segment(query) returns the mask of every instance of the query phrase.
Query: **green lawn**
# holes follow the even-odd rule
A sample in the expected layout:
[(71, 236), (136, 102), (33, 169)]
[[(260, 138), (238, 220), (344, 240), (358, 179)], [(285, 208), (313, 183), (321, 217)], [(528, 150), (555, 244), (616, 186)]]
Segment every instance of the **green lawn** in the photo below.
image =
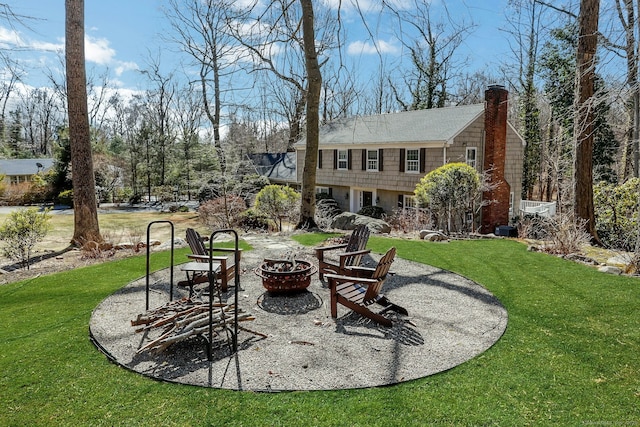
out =
[[(288, 425), (399, 425), (637, 425), (640, 421), (640, 279), (605, 275), (593, 269), (539, 253), (527, 252), (524, 245), (508, 240), (457, 241), (446, 244), (371, 237), (369, 247), (378, 253), (395, 244), (401, 257), (458, 272), (488, 287), (502, 302), (510, 313), (506, 334), (488, 352), (449, 371), (400, 385), (373, 389), (265, 394), (208, 389), (157, 382), (111, 364), (88, 340), (88, 325), (92, 309), (109, 294), (145, 272), (145, 257), (132, 258), (43, 277), (0, 287), (0, 425), (231, 425), (235, 426)], [(158, 269), (168, 263), (168, 254), (155, 254), (151, 265)], [(325, 236), (311, 235), (300, 238), (310, 244)], [(184, 259), (182, 251), (175, 258)]]

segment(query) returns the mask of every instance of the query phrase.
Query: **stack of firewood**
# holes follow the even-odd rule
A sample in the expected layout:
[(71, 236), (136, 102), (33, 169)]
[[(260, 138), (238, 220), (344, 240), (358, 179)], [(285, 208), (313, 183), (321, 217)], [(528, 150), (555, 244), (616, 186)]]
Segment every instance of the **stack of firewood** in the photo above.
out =
[[(196, 302), (186, 297), (166, 304), (138, 315), (136, 319), (131, 321), (132, 327), (145, 325), (135, 331), (139, 332), (161, 330), (160, 336), (154, 339), (137, 350), (137, 354), (151, 349), (160, 353), (172, 344), (186, 340), (196, 335), (208, 334), (210, 317), (208, 302)], [(212, 322), (212, 329), (215, 337), (227, 332), (229, 327), (233, 326), (235, 305), (226, 303), (217, 303), (213, 305)], [(241, 309), (238, 313), (238, 322), (256, 319), (252, 315), (243, 313)]]

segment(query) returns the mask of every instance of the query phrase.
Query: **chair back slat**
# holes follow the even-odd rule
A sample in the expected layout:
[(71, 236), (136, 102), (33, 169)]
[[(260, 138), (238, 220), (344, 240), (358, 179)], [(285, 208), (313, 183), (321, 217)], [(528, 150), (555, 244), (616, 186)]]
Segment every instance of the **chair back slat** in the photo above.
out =
[(189, 245), (191, 250), (194, 255), (206, 255), (207, 253), (204, 243), (199, 233), (195, 230), (191, 228), (187, 228), (186, 233), (186, 239)]
[(370, 301), (379, 295), (381, 289), (385, 281), (396, 254), (396, 248), (392, 246), (379, 261), (377, 266), (371, 278), (377, 280), (377, 282), (368, 286), (364, 299), (366, 301)]
[[(370, 235), (370, 231), (367, 225), (358, 225), (353, 231), (347, 243), (345, 250), (346, 253), (352, 252), (361, 251), (365, 249)], [(356, 266), (360, 265), (363, 254), (356, 255), (347, 257), (345, 261), (345, 265), (350, 266)]]

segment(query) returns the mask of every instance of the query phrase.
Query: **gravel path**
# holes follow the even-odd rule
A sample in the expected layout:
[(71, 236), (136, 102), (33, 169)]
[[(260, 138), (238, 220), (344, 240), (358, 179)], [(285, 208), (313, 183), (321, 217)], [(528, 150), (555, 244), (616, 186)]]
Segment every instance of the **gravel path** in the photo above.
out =
[[(307, 291), (292, 295), (273, 295), (265, 291), (259, 278), (252, 271), (264, 258), (293, 251), (300, 257), (313, 260), (313, 251), (285, 238), (242, 236), (256, 249), (243, 253), (239, 305), (241, 309), (255, 316), (255, 320), (241, 325), (268, 337), (241, 330), (238, 337), (239, 351), (233, 355), (225, 343), (218, 343), (212, 362), (207, 361), (204, 338), (196, 338), (173, 346), (159, 354), (146, 352), (136, 355), (136, 350), (154, 337), (135, 332), (130, 322), (145, 309), (145, 278), (134, 281), (106, 299), (95, 309), (90, 322), (90, 334), (95, 343), (110, 359), (126, 368), (156, 379), (199, 386), (252, 391), (321, 390), (371, 387), (397, 383), (427, 376), (452, 368), (484, 352), (501, 337), (507, 327), (507, 312), (497, 299), (483, 287), (456, 274), (397, 258), (392, 267), (395, 274), (387, 279), (383, 291), (391, 301), (406, 308), (410, 317), (388, 314), (395, 321), (392, 328), (380, 326), (339, 306), (337, 321), (330, 318), (328, 289), (315, 276)], [(169, 269), (152, 275), (151, 308), (168, 302)], [(176, 282), (183, 279), (183, 274), (177, 267), (174, 273)], [(379, 256), (375, 254), (367, 261), (374, 266)], [(233, 287), (224, 297), (233, 298)]]

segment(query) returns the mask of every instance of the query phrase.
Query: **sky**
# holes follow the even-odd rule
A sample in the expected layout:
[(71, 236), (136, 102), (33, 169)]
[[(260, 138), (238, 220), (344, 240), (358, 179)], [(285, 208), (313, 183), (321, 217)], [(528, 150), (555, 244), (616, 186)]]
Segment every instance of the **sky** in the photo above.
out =
[[(143, 89), (144, 81), (138, 70), (145, 68), (151, 57), (162, 51), (162, 59), (178, 60), (179, 56), (171, 51), (174, 47), (166, 44), (160, 35), (168, 33), (169, 28), (161, 8), (165, 0), (85, 0), (86, 55), (87, 67), (98, 72), (108, 68), (111, 84), (121, 89), (134, 91)], [(60, 62), (55, 53), (64, 50), (64, 0), (5, 0), (15, 14), (34, 18), (23, 20), (29, 28), (18, 25), (12, 27), (6, 22), (0, 22), (0, 48), (19, 49), (11, 53), (10, 55), (25, 62), (24, 83), (33, 86), (47, 85), (43, 70), (60, 68)], [(505, 34), (500, 28), (505, 27), (504, 9), (508, 0), (446, 0), (447, 6), (455, 18), (464, 17), (465, 21), (472, 20), (477, 26), (460, 49), (459, 53), (468, 55), (470, 62), (470, 71), (487, 67), (495, 70), (496, 58), (509, 52)], [(359, 20), (352, 14), (352, 19), (347, 21), (349, 34), (347, 53), (362, 63), (374, 59), (375, 54), (371, 50), (371, 41), (361, 27)], [(378, 26), (374, 29), (380, 46), (387, 48), (389, 55), (397, 54), (400, 46), (389, 29)], [(433, 7), (442, 7), (438, 3), (445, 0), (432, 0)], [(373, 0), (361, 0), (361, 4)], [(394, 0), (400, 2), (408, 0)]]

